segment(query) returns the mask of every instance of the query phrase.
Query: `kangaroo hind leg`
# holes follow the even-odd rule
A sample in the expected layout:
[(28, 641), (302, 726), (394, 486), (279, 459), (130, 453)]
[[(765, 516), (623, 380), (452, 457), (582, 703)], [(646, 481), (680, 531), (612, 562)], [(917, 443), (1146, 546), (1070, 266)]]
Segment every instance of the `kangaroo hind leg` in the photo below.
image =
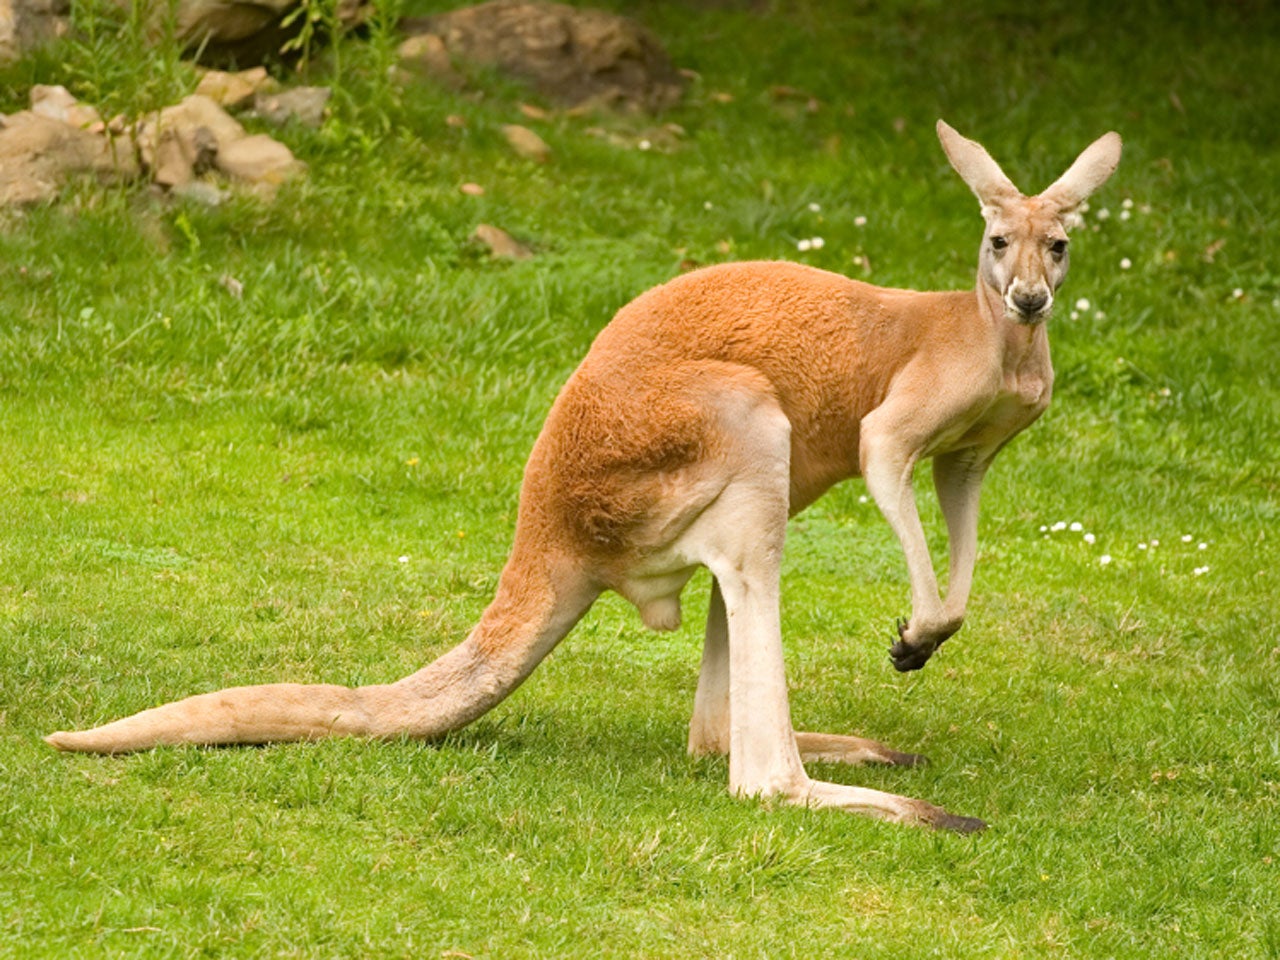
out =
[[(692, 529), (688, 545), (711, 570), (723, 602), (723, 623), (727, 629), (729, 778), (732, 793), (749, 796), (776, 796), (799, 805), (831, 807), (889, 820), (964, 832), (982, 828), (981, 820), (955, 816), (928, 802), (859, 787), (812, 780), (804, 770), (799, 744), (828, 752), (835, 745), (844, 755), (873, 752), (872, 742), (849, 738), (820, 738), (795, 732), (791, 722), (781, 636), (780, 607), (780, 567), (789, 507), (790, 423), (773, 399), (760, 397), (737, 412), (741, 419), (725, 430), (727, 477), (723, 492)], [(700, 681), (701, 709), (696, 707), (690, 745), (717, 746), (722, 739), (725, 682), (719, 613), (714, 597), (707, 636), (711, 644)]]
[[(718, 583), (713, 578), (703, 652), (689, 735), (688, 752), (694, 756), (729, 753), (730, 701), (729, 636), (723, 597)], [(928, 761), (921, 755), (898, 751), (876, 741), (854, 736), (794, 731), (796, 745), (803, 762), (837, 762), (852, 765), (872, 763), (914, 767)]]

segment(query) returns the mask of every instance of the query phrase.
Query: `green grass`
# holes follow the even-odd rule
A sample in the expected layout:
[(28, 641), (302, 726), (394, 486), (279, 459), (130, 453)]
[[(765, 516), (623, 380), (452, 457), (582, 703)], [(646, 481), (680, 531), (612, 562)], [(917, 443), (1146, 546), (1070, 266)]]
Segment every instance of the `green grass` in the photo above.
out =
[[(480, 97), (384, 83), (385, 45), (343, 47), (337, 114), (321, 131), (285, 130), (310, 173), (271, 204), (244, 195), (212, 211), (132, 190), (71, 186), (58, 204), (1, 216), (0, 255), (0, 956), (1280, 957), (1280, 645), (1275, 596), (1280, 511), (1279, 182), (1280, 22), (1267, 6), (1047, 4), (1034, 17), (1015, 5), (811, 3), (629, 5), (698, 76), (683, 106), (664, 117), (554, 118), (535, 124), (556, 153), (545, 168), (511, 157), (498, 132), (534, 94), (497, 82)], [(1097, 199), (1052, 327), (1058, 382), (1054, 408), (1001, 456), (986, 486), (975, 596), (968, 625), (920, 675), (897, 676), (886, 659), (891, 621), (908, 605), (901, 552), (857, 481), (836, 490), (792, 524), (784, 585), (784, 629), (797, 725), (866, 734), (933, 759), (921, 770), (819, 769), (820, 775), (926, 798), (993, 824), (969, 839), (729, 798), (726, 763), (685, 757), (707, 579), (694, 579), (680, 633), (649, 635), (623, 601), (607, 597), (515, 696), (442, 744), (336, 742), (251, 749), (173, 749), (120, 759), (55, 755), (39, 737), (223, 685), (281, 680), (377, 683), (402, 676), (459, 641), (489, 599), (509, 542), (523, 461), (554, 393), (613, 311), (690, 260), (791, 257), (893, 286), (968, 287), (981, 223), (931, 132), (938, 115), (985, 143), (1024, 189), (1042, 189), (1094, 137), (1113, 127), (1127, 140), (1122, 168)], [(71, 56), (33, 58), (0, 75), (0, 109), (17, 109), (31, 81), (152, 105), (191, 78), (172, 56), (127, 51), (128, 31), (96, 34)], [(522, 264), (493, 263), (467, 238), (478, 222), (501, 224), (540, 252)], [(782, 83), (817, 98), (818, 110), (769, 92)], [(926, 492), (923, 506), (941, 553), (940, 517)], [(800, 255), (795, 241), (818, 234), (824, 248)]]

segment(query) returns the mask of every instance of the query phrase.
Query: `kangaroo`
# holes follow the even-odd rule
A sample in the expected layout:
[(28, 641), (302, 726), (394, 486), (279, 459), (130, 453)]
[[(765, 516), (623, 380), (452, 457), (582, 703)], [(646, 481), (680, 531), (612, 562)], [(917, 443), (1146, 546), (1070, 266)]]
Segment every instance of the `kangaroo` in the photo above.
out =
[[(167, 704), (87, 731), (53, 733), (46, 741), (59, 750), (113, 754), (172, 744), (224, 744), (311, 740), (333, 736), (433, 739), (465, 726), (511, 694), (608, 588), (629, 599), (652, 630), (673, 630), (681, 623), (681, 591), (700, 564), (713, 574), (708, 621), (688, 740), (690, 754), (728, 754), (730, 791), (967, 833), (986, 825), (918, 799), (809, 778), (804, 760), (910, 765), (923, 759), (859, 737), (794, 731), (790, 716), (780, 625), (780, 567), (787, 521), (842, 479), (860, 475), (903, 547), (911, 588), (911, 616), (899, 622), (889, 656), (898, 671), (919, 670), (963, 622), (974, 569), (980, 484), (996, 453), (1048, 408), (1053, 380), (1045, 322), (1068, 268), (1068, 229), (1079, 224), (1079, 206), (1110, 177), (1121, 157), (1121, 138), (1111, 131), (1092, 143), (1057, 181), (1037, 196), (1023, 196), (984, 148), (939, 120), (936, 130), (950, 163), (978, 197), (985, 222), (975, 290), (925, 293), (881, 288), (788, 261), (731, 263), (694, 271), (654, 288), (623, 307), (601, 333), (555, 400), (525, 468), (513, 545), (493, 599), (465, 640), (421, 670), (395, 683), (358, 687), (285, 683), (232, 688)], [(929, 456), (949, 539), (948, 590), (941, 597), (912, 490), (914, 466)]]

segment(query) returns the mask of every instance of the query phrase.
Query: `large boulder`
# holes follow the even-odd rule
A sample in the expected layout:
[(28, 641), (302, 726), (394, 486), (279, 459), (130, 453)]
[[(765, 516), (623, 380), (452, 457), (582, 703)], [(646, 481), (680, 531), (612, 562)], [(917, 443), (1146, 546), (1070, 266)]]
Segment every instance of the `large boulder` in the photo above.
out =
[(479, 5), (425, 18), (404, 21), (402, 27), (407, 33), (437, 35), (451, 59), (497, 69), (525, 80), (549, 98), (568, 105), (597, 102), (657, 111), (675, 104), (683, 92), (683, 79), (654, 35), (629, 18), (613, 13), (536, 0), (493, 0)]
[[(278, 55), (286, 42), (298, 33), (298, 23), (285, 24), (285, 19), (299, 7), (301, 0), (176, 0), (174, 27), (177, 38), (190, 50), (197, 52), (203, 61), (217, 63), (235, 62), (242, 66), (261, 63), (265, 59)], [(337, 0), (335, 15), (344, 28), (353, 28), (364, 22), (370, 10), (369, 0)]]

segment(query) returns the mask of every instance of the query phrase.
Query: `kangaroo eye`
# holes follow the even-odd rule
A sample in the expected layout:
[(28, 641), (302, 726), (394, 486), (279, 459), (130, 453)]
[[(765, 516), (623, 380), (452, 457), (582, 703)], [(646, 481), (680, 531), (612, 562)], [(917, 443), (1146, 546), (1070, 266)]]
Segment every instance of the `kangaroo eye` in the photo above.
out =
[(1008, 245), (1007, 237), (1001, 236), (993, 236), (991, 239), (992, 248), (997, 251), (1005, 249)]
[(1056, 258), (1060, 258), (1065, 255), (1068, 247), (1068, 241), (1064, 239), (1060, 239), (1053, 242), (1050, 246), (1050, 253)]

